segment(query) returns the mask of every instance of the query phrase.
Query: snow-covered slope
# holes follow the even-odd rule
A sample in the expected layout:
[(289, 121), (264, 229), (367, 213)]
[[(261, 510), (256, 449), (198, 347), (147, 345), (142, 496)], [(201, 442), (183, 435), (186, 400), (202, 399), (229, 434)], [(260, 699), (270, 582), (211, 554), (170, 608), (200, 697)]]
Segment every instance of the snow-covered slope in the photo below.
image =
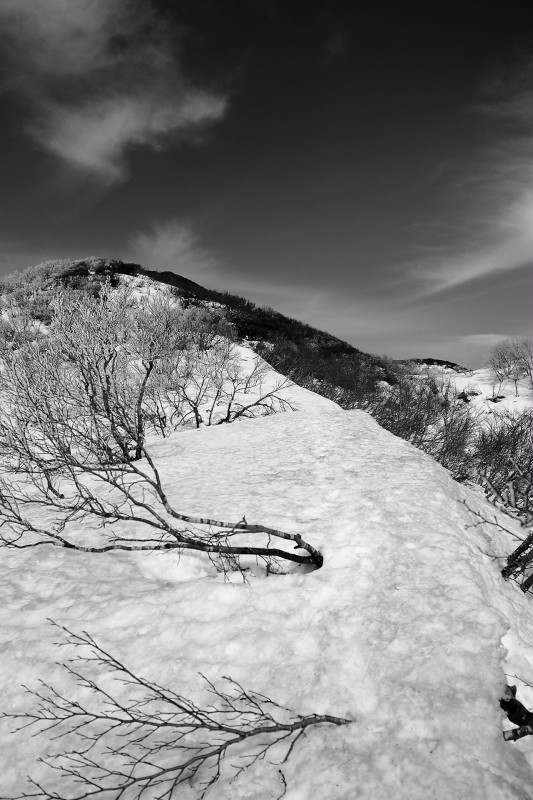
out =
[[(134, 671), (198, 699), (198, 670), (214, 681), (226, 674), (300, 713), (329, 713), (353, 719), (349, 726), (312, 728), (282, 767), (287, 783), (285, 794), (278, 766), (265, 760), (233, 781), (221, 780), (207, 796), (219, 800), (353, 800), (359, 798), (500, 800), (532, 797), (533, 773), (517, 746), (503, 741), (499, 701), (505, 682), (504, 671), (513, 672), (501, 642), (512, 626), (512, 646), (524, 664), (531, 663), (531, 602), (499, 578), (490, 526), (469, 527), (476, 520), (463, 501), (473, 508), (483, 506), (483, 498), (460, 487), (432, 459), (383, 430), (364, 412), (345, 412), (310, 394), (302, 411), (180, 433), (152, 447), (172, 503), (186, 512), (245, 518), (303, 534), (324, 553), (324, 568), (310, 573), (250, 577), (249, 582), (226, 581), (201, 557), (118, 553), (99, 555), (43, 548), (0, 552), (0, 634), (2, 645), (1, 708), (12, 711), (32, 706), (19, 684), (35, 686), (39, 677), (61, 686), (65, 681), (55, 661), (67, 656), (52, 645), (57, 636), (45, 621), (50, 617), (75, 631), (87, 630)], [(22, 792), (28, 772), (43, 780), (45, 768), (34, 763), (45, 747), (44, 740), (23, 732), (12, 736), (3, 722), (0, 737), (2, 772), (0, 797)], [(180, 798), (193, 797), (186, 788)]]
[(286, 384), (277, 394), (288, 402), (289, 407), (297, 411), (312, 410), (318, 413), (321, 410), (328, 411), (341, 408), (335, 402), (303, 387), (289, 380), (283, 375), (275, 370), (253, 351), (250, 345), (240, 345), (234, 344), (234, 350), (245, 373), (250, 374), (258, 362), (264, 370), (264, 376), (260, 385), (250, 390), (248, 394), (240, 398), (245, 403), (249, 403), (270, 391), (279, 385)]

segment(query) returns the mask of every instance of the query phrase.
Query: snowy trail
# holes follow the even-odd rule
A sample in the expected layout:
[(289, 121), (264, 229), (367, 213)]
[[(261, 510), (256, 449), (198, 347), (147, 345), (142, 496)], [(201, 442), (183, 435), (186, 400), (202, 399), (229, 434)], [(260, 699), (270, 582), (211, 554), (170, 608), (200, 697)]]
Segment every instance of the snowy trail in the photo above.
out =
[[(354, 719), (349, 727), (311, 730), (283, 768), (287, 782), (286, 800), (420, 799), (525, 800), (533, 795), (532, 772), (518, 750), (503, 742), (498, 701), (504, 684), (502, 639), (510, 624), (498, 600), (497, 568), (483, 553), (485, 539), (462, 502), (466, 493), (431, 459), (380, 428), (366, 413), (310, 406), (303, 411), (180, 434), (153, 447), (173, 504), (184, 511), (234, 519), (241, 517), (301, 533), (324, 553), (324, 568), (313, 573), (251, 578), (248, 584), (223, 582), (199, 556), (183, 557), (179, 566), (173, 556), (115, 554), (107, 558), (67, 552), (9, 552), (0, 558), (0, 635), (4, 643), (3, 708), (28, 704), (16, 686), (41, 678), (58, 679), (52, 633), (42, 626), (46, 616), (77, 630), (86, 629), (139, 673), (194, 695), (199, 669), (214, 681), (225, 673), (301, 713), (330, 713)], [(282, 795), (278, 766), (263, 763), (234, 782), (219, 782), (211, 797), (264, 800)], [(7, 793), (16, 791), (44, 743), (1, 733)]]

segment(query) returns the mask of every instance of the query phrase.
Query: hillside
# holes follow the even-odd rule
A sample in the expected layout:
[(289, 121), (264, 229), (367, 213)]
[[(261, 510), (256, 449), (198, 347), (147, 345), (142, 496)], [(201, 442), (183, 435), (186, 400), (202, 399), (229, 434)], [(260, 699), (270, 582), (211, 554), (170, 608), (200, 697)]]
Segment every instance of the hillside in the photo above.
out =
[(153, 272), (137, 264), (125, 263), (117, 260), (91, 257), (83, 259), (50, 261), (11, 276), (0, 283), (0, 296), (21, 300), (36, 318), (46, 322), (49, 315), (48, 302), (52, 293), (60, 286), (75, 290), (94, 291), (102, 281), (110, 280), (116, 285), (125, 277), (147, 285), (154, 284), (169, 287), (185, 306), (209, 304), (223, 308), (238, 337), (253, 342), (259, 353), (277, 369), (301, 383), (321, 388), (322, 393), (328, 396), (335, 394), (338, 386), (361, 398), (374, 391), (377, 382), (384, 379), (394, 382), (395, 372), (392, 361), (366, 353), (328, 333), (318, 330), (303, 322), (287, 317), (271, 308), (260, 307), (242, 297), (205, 288), (188, 279), (170, 272)]

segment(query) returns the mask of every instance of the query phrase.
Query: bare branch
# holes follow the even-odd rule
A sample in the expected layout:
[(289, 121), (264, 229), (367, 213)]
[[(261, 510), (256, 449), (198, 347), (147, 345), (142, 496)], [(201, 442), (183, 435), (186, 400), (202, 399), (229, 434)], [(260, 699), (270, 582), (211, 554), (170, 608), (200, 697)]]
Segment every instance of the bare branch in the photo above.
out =
[[(32, 790), (17, 797), (34, 797), (43, 800), (79, 800), (96, 795), (108, 800), (119, 800), (128, 791), (128, 797), (137, 800), (149, 789), (157, 791), (156, 797), (169, 799), (178, 795), (179, 787), (185, 783), (195, 786), (201, 799), (222, 775), (235, 777), (266, 756), (279, 764), (286, 761), (306, 730), (319, 725), (345, 725), (354, 721), (325, 714), (298, 715), (261, 694), (246, 689), (238, 682), (226, 676), (223, 684), (215, 684), (201, 675), (210, 703), (205, 706), (137, 675), (104, 649), (87, 633), (76, 634), (57, 625), (64, 637), (62, 642), (82, 651), (63, 665), (70, 677), (84, 692), (85, 700), (79, 700), (43, 682), (38, 690), (28, 690), (37, 702), (35, 710), (24, 714), (3, 714), (17, 723), (16, 731), (34, 727), (37, 732), (53, 731), (54, 739), (67, 737), (69, 744), (76, 739), (77, 746), (58, 755), (44, 757), (42, 761), (61, 776), (61, 794), (57, 790), (57, 781), (52, 781), (50, 789), (34, 781)], [(110, 673), (124, 688), (117, 693), (107, 686), (106, 673)], [(86, 674), (90, 667), (100, 670), (100, 680)], [(286, 779), (280, 771), (285, 790)], [(122, 700), (126, 688), (128, 697)]]
[(505, 741), (515, 741), (528, 735), (533, 735), (533, 726), (527, 725), (523, 726), (509, 730), (503, 731), (503, 737)]

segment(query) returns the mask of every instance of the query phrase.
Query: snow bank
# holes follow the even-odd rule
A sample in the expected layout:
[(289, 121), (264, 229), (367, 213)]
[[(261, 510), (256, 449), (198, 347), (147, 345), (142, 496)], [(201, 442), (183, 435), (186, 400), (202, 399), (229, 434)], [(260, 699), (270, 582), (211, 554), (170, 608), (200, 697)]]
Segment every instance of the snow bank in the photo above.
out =
[[(532, 772), (517, 746), (503, 742), (499, 699), (504, 686), (505, 650), (500, 642), (528, 602), (514, 587), (503, 584), (488, 551), (490, 528), (470, 527), (475, 520), (463, 502), (482, 503), (482, 498), (461, 488), (430, 458), (380, 428), (367, 414), (320, 403), (314, 409), (310, 403), (302, 411), (178, 434), (152, 447), (173, 504), (188, 513), (246, 519), (301, 533), (324, 553), (324, 568), (313, 573), (250, 577), (249, 583), (226, 581), (197, 557), (117, 553), (101, 555), (42, 549), (0, 553), (0, 636), (2, 644), (2, 708), (11, 711), (31, 705), (19, 684), (34, 686), (39, 677), (61, 685), (63, 679), (55, 662), (64, 654), (52, 645), (56, 635), (45, 623), (47, 616), (76, 631), (85, 630), (134, 670), (194, 698), (203, 690), (196, 677), (199, 669), (213, 681), (226, 674), (300, 713), (329, 713), (354, 719), (350, 726), (311, 729), (283, 767), (287, 783), (286, 800), (425, 799), (508, 800), (531, 797)], [(10, 734), (4, 722), (0, 734), (3, 769), (2, 796), (22, 791), (28, 772), (43, 779), (43, 768), (33, 764), (45, 747), (45, 739)], [(218, 782), (208, 797), (224, 800), (265, 800), (283, 795), (278, 765), (264, 762), (235, 780)], [(523, 631), (513, 633), (520, 645)]]

